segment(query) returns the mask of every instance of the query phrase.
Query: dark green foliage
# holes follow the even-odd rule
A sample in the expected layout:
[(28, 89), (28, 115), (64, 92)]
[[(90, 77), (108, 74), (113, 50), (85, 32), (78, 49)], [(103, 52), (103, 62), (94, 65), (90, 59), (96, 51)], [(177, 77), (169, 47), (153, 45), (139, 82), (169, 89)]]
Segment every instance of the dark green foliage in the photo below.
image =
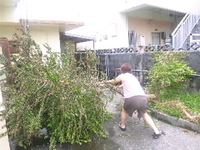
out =
[[(158, 100), (152, 101), (150, 102), (150, 106), (165, 113), (172, 116), (179, 117), (185, 119), (189, 119), (186, 115), (183, 110), (187, 110), (191, 112), (191, 115), (194, 115), (199, 114), (200, 106), (200, 102), (199, 93), (195, 93), (190, 91), (189, 90), (186, 86), (186, 81), (190, 80), (190, 75), (195, 73), (195, 71), (190, 68), (188, 64), (184, 59), (187, 55), (185, 52), (156, 52), (152, 54), (154, 55), (153, 59), (155, 63), (154, 66), (151, 67), (149, 71), (148, 78), (149, 79), (148, 86), (148, 92), (152, 93), (156, 95)], [(198, 119), (194, 120), (191, 120), (199, 123)]]
[(184, 59), (187, 55), (186, 53), (182, 52), (172, 52), (174, 51), (163, 52), (159, 51), (161, 52), (154, 52), (153, 55), (154, 55), (153, 59), (155, 63), (150, 69), (148, 75), (149, 82), (148, 83), (148, 91), (155, 94), (159, 98), (162, 93), (167, 89), (175, 90), (175, 91), (185, 86), (185, 81), (189, 80), (189, 76), (194, 73), (194, 70), (191, 69), (186, 61), (184, 61)]
[(101, 89), (94, 84), (99, 80), (98, 78), (99, 72), (96, 67), (98, 60), (93, 53), (89, 52), (85, 55), (83, 62), (81, 58), (77, 64), (73, 52), (68, 52), (67, 56), (59, 53), (53, 53), (50, 48), (46, 44), (47, 51), (47, 55), (43, 56), (39, 47), (32, 39), (30, 35), (23, 33), (21, 36), (15, 35), (15, 39), (19, 42), (20, 55), (13, 59), (14, 65), (12, 66), (14, 79), (12, 84), (8, 84), (6, 88), (6, 93), (8, 97), (5, 102), (6, 110), (3, 114), (7, 122), (8, 135), (13, 139), (17, 139), (19, 145), (24, 147), (31, 146), (33, 139), (40, 137), (39, 130), (43, 128), (47, 128), (48, 136), (42, 138), (50, 138), (50, 149), (55, 149), (55, 145), (58, 143), (64, 143), (68, 142), (73, 143), (82, 143), (91, 141), (94, 135), (106, 136), (103, 130), (104, 121), (108, 118), (108, 114), (105, 109), (106, 101), (102, 101), (103, 95)]

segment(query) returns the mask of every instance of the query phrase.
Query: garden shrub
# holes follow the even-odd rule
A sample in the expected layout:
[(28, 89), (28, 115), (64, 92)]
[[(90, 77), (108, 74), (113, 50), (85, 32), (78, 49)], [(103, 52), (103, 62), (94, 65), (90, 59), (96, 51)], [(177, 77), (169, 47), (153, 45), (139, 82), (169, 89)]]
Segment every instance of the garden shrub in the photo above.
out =
[(155, 94), (159, 99), (162, 94), (166, 94), (169, 88), (171, 92), (172, 91), (176, 91), (181, 89), (185, 87), (185, 81), (189, 80), (189, 76), (195, 72), (195, 71), (191, 69), (187, 62), (183, 59), (187, 56), (187, 52), (182, 52), (166, 51), (168, 52), (160, 51), (159, 51), (151, 53), (153, 54), (153, 58), (154, 64), (150, 69), (148, 73), (148, 92)]
[[(96, 67), (98, 60), (92, 52), (88, 52), (84, 57), (84, 61), (81, 59), (77, 62), (74, 56), (74, 52), (67, 52), (67, 55), (53, 52), (50, 47), (46, 44), (47, 51), (47, 55), (43, 56), (40, 48), (31, 37), (30, 35), (23, 32), (21, 35), (15, 34), (14, 38), (19, 43), (18, 47), (20, 51), (18, 56), (13, 57), (12, 61), (14, 62), (11, 68), (13, 73), (11, 77), (13, 77), (13, 83), (5, 85), (4, 92), (6, 93), (7, 97), (4, 104), (6, 108), (2, 113), (6, 120), (7, 132), (10, 138), (17, 140), (17, 144), (25, 148), (33, 146), (31, 141), (35, 138), (50, 138), (50, 149), (55, 149), (57, 143), (82, 143), (91, 141), (95, 135), (106, 137), (103, 128), (104, 122), (109, 116), (105, 108), (106, 102), (103, 98), (102, 89), (94, 84), (99, 81), (98, 77), (100, 73)], [(46, 128), (48, 132), (47, 136), (43, 137), (39, 134), (40, 129), (44, 128)]]

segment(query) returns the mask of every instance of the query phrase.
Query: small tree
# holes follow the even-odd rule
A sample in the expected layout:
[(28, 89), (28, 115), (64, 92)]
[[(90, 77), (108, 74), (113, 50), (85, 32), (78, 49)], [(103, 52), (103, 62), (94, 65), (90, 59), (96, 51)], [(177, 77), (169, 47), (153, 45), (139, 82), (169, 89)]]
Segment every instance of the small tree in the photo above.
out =
[(47, 51), (47, 55), (43, 56), (39, 46), (34, 41), (29, 34), (24, 33), (20, 35), (15, 34), (15, 40), (17, 41), (20, 52), (13, 60), (14, 63), (12, 67), (13, 77), (13, 83), (6, 85), (6, 93), (8, 97), (5, 101), (6, 110), (2, 113), (6, 120), (7, 132), (11, 139), (16, 139), (21, 147), (27, 147), (32, 146), (32, 140), (35, 138), (40, 138), (39, 129), (46, 128), (49, 136), (41, 138), (50, 138), (50, 149), (55, 149), (56, 143), (64, 143), (68, 142), (73, 143), (82, 143), (91, 141), (94, 135), (99, 135), (105, 137), (105, 134), (103, 130), (104, 121), (108, 118), (108, 114), (105, 108), (107, 102), (102, 100), (103, 97), (102, 90), (94, 84), (98, 81), (99, 72), (96, 67), (98, 60), (92, 52), (88, 52), (85, 56), (85, 60), (80, 59), (77, 63), (73, 52), (68, 52), (67, 55), (52, 52), (50, 47), (46, 44)]
[(148, 91), (155, 94), (159, 99), (161, 93), (162, 94), (166, 89), (170, 89), (175, 91), (184, 87), (185, 85), (185, 81), (189, 80), (189, 76), (194, 73), (194, 70), (191, 69), (188, 64), (184, 59), (187, 55), (187, 53), (185, 52), (176, 52), (170, 51), (166, 52), (161, 51), (152, 53), (153, 55), (154, 66), (151, 67), (148, 74)]

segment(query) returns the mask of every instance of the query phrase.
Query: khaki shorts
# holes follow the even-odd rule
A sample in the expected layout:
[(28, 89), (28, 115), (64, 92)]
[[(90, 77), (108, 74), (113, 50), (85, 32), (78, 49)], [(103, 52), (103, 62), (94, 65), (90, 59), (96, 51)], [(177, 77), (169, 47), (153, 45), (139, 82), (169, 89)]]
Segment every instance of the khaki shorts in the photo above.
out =
[(146, 111), (147, 105), (147, 97), (145, 96), (132, 96), (134, 97), (126, 98), (125, 99), (124, 105), (123, 107), (126, 112), (129, 116), (132, 116), (133, 113), (136, 109), (138, 112), (138, 118), (141, 118)]

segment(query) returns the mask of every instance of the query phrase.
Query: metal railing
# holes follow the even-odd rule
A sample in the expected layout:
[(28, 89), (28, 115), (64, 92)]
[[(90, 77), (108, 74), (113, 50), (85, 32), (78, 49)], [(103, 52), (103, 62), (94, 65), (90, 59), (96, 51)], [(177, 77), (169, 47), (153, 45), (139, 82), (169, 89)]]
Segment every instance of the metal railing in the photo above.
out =
[[(147, 78), (148, 70), (133, 70), (132, 73), (138, 80), (143, 88), (144, 87), (145, 87), (147, 82)], [(115, 77), (117, 77), (120, 73), (120, 68), (115, 68)]]
[(175, 49), (184, 48), (182, 47), (184, 43), (188, 37), (191, 33), (193, 29), (198, 22), (200, 18), (200, 15), (198, 15), (186, 14), (185, 16), (179, 24), (172, 33), (171, 35), (172, 37), (172, 47)]

